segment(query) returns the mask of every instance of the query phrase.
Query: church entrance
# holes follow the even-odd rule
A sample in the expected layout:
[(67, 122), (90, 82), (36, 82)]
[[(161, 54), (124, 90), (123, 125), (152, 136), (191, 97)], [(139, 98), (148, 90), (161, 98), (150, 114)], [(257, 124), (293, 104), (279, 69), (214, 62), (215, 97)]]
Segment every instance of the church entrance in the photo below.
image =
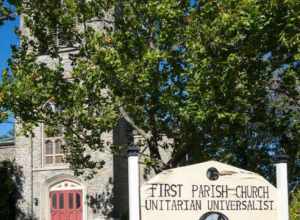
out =
[(83, 195), (82, 190), (76, 183), (68, 181), (64, 181), (52, 187), (52, 188), (49, 193), (50, 216), (51, 216), (50, 220), (83, 220)]
[(78, 190), (66, 190), (64, 191), (56, 191), (50, 192), (50, 204), (51, 216), (51, 220), (82, 220), (82, 191)]

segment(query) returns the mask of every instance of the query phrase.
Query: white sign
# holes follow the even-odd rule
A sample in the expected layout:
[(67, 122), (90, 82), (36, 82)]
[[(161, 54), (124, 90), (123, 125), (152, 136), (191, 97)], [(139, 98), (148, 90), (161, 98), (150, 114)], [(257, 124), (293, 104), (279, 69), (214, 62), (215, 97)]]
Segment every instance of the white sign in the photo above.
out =
[(141, 187), (141, 214), (142, 220), (273, 220), (277, 219), (277, 195), (275, 187), (258, 174), (221, 163), (213, 161), (167, 170), (159, 174)]

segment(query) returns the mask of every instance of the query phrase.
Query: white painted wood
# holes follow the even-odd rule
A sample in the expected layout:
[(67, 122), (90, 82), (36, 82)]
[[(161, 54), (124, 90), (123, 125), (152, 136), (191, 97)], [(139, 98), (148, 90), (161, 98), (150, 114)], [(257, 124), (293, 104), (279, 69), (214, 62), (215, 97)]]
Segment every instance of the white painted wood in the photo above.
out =
[[(141, 187), (141, 220), (209, 220), (219, 218), (231, 220), (277, 220), (278, 197), (277, 190), (274, 186), (261, 176), (255, 173), (215, 161), (208, 161), (202, 163), (166, 170), (152, 178)], [(219, 174), (217, 178), (210, 178), (208, 170), (216, 169)]]
[(54, 191), (67, 190), (82, 190), (82, 186), (81, 186), (78, 184), (74, 182), (70, 181), (64, 181), (62, 182), (61, 182), (55, 185), (50, 188), (50, 191)]
[(289, 220), (289, 210), (288, 191), (288, 178), (287, 167), (287, 163), (277, 163), (276, 166), (276, 177), (278, 196), (278, 220)]
[(129, 189), (129, 219), (132, 220), (140, 220), (140, 205), (139, 186), (139, 172), (138, 155), (129, 155), (128, 160), (128, 169)]

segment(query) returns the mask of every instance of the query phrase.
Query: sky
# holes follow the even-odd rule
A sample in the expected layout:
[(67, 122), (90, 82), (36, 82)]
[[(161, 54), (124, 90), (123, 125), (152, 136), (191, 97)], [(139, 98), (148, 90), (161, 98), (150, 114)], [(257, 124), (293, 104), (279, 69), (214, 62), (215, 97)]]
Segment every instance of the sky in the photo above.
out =
[[(0, 73), (4, 69), (8, 67), (7, 62), (7, 61), (11, 56), (11, 45), (17, 45), (18, 43), (18, 38), (14, 32), (15, 28), (19, 26), (19, 18), (17, 18), (13, 21), (7, 21), (2, 25), (0, 25)], [(0, 124), (0, 136), (7, 133), (7, 132), (13, 128), (13, 124), (14, 120), (12, 116), (7, 121)], [(1, 79), (1, 74), (0, 76), (0, 81)]]

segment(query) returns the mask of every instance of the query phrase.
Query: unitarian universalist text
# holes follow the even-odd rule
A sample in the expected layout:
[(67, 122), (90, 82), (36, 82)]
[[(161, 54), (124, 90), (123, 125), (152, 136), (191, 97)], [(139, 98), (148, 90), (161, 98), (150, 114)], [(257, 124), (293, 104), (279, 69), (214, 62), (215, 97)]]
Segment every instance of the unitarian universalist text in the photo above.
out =
[[(149, 196), (144, 201), (144, 206), (146, 211), (195, 211), (199, 210), (218, 211), (254, 211), (256, 210), (265, 211), (274, 209), (274, 200), (270, 200), (270, 191), (269, 186), (235, 185), (237, 186), (221, 185), (190, 185), (185, 187), (183, 184), (164, 184), (152, 183), (148, 189), (149, 191)], [(189, 196), (185, 196), (184, 193), (189, 192)]]

